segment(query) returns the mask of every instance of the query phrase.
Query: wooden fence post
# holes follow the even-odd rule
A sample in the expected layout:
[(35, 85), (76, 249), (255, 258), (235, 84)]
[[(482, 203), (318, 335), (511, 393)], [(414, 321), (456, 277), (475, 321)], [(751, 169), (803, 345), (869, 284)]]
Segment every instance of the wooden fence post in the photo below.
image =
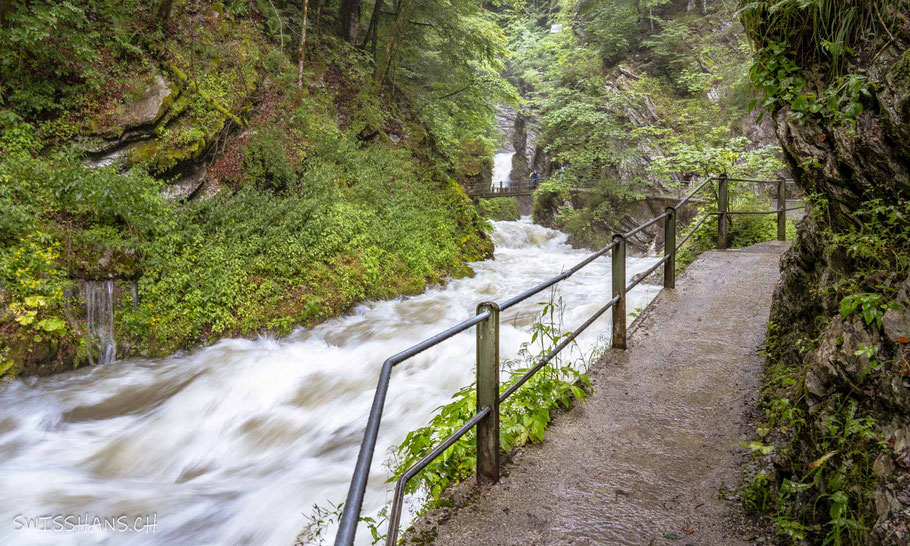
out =
[(778, 203), (777, 224), (777, 239), (780, 241), (786, 241), (786, 180), (782, 177), (778, 180), (777, 187), (777, 199)]
[(717, 178), (718, 184), (718, 225), (717, 248), (724, 251), (727, 247), (726, 223), (727, 221), (728, 195), (728, 178), (726, 174), (722, 174)]
[(478, 422), (476, 439), (477, 459), (477, 481), (483, 484), (492, 484), (498, 481), (500, 474), (499, 434), (500, 430), (499, 415), (499, 306), (494, 301), (478, 304), (477, 314), (488, 311), (491, 316), (476, 326), (476, 367), (477, 409), (490, 406), (491, 410), (489, 415)]
[(664, 243), (665, 249), (665, 256), (668, 256), (664, 264), (664, 276), (663, 283), (665, 288), (675, 289), (676, 261), (676, 209), (673, 207), (667, 207), (665, 211), (667, 215), (665, 219), (665, 239)]
[(620, 297), (612, 309), (612, 347), (620, 349), (626, 349), (626, 273), (625, 264), (626, 244), (625, 237), (619, 233), (612, 237), (615, 245), (612, 251), (612, 297)]

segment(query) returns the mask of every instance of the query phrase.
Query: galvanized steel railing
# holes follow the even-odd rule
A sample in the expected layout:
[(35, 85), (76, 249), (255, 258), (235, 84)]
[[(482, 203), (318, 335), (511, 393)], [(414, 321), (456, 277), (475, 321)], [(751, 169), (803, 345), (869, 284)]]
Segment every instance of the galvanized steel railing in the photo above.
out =
[[(717, 248), (727, 248), (726, 224), (728, 215), (745, 214), (777, 214), (778, 240), (786, 240), (786, 213), (801, 207), (785, 208), (787, 179), (765, 180), (730, 178), (723, 175), (706, 179), (674, 206), (667, 207), (664, 213), (625, 233), (614, 235), (611, 243), (564, 272), (502, 303), (485, 302), (478, 305), (476, 315), (387, 359), (382, 365), (376, 391), (336, 537), (335, 546), (349, 546), (353, 544), (377, 439), (386, 396), (393, 367), (402, 362), (471, 328), (476, 326), (476, 363), (477, 413), (462, 426), (401, 475), (397, 481), (389, 518), (386, 544), (396, 545), (406, 484), (416, 475), (475, 426), (477, 430), (477, 478), (480, 483), (497, 483), (500, 474), (499, 431), (499, 406), (603, 314), (612, 307), (612, 347), (626, 349), (626, 294), (663, 264), (664, 268), (663, 287), (675, 289), (676, 259), (677, 252), (709, 217), (718, 215)], [(612, 251), (612, 298), (503, 392), (499, 394), (499, 317), (501, 312), (568, 278), (595, 260)], [(665, 249), (664, 256), (647, 270), (637, 275), (626, 285), (626, 239), (664, 219)], [(760, 211), (728, 211), (728, 182), (763, 183), (776, 183), (778, 210)], [(710, 183), (717, 181), (718, 211), (704, 214), (680, 242), (676, 243), (676, 225), (677, 211)]]

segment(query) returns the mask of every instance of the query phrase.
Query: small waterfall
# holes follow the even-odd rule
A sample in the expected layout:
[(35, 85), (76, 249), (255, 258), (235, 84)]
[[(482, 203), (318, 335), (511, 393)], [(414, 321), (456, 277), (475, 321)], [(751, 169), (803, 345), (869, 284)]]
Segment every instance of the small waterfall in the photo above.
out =
[(113, 330), (113, 298), (114, 280), (104, 281), (84, 281), (83, 289), (86, 308), (86, 322), (90, 346), (89, 357), (92, 364), (106, 364), (114, 360), (116, 353), (116, 343)]
[(494, 155), (494, 165), (492, 177), (492, 181), (493, 187), (498, 188), (501, 182), (503, 187), (507, 187), (511, 186), (512, 157), (516, 154), (513, 152), (502, 152)]

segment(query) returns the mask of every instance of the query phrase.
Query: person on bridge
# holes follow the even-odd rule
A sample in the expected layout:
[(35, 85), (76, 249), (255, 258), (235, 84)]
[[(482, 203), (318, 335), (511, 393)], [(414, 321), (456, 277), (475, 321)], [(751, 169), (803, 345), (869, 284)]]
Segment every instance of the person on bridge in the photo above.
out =
[(531, 182), (530, 186), (532, 190), (536, 189), (539, 181), (539, 177), (538, 173), (535, 168), (531, 173), (530, 176), (530, 182)]

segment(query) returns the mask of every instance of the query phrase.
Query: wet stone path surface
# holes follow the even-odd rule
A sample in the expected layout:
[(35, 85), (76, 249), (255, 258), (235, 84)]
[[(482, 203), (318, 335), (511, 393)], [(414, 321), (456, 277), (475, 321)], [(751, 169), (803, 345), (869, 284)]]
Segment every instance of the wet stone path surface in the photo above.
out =
[(624, 544), (727, 545), (746, 544), (751, 533), (738, 503), (722, 499), (722, 490), (739, 486), (741, 453), (736, 444), (749, 436), (748, 415), (758, 392), (762, 362), (759, 351), (764, 340), (772, 294), (779, 275), (779, 258), (787, 243), (764, 243), (740, 250), (705, 253), (678, 278), (676, 291), (663, 290), (631, 328), (628, 351), (610, 351), (590, 370), (594, 392), (586, 402), (557, 417), (543, 443), (523, 448), (506, 468), (506, 475), (496, 486), (479, 488), (464, 483), (460, 495), (472, 498), (459, 509), (437, 509), (417, 524), (423, 539), (434, 537), (438, 545)]

